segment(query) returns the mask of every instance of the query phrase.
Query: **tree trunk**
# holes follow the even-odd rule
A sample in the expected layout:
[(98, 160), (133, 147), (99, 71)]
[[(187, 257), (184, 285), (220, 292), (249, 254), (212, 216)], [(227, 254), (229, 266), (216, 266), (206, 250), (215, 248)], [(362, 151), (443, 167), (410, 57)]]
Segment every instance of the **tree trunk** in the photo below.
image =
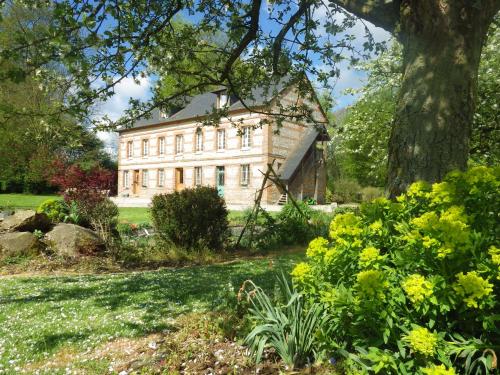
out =
[(399, 38), (403, 46), (403, 79), (396, 109), (396, 113), (389, 145), (389, 159), (388, 188), (391, 198), (405, 191), (408, 185), (417, 180), (432, 182), (441, 180), (446, 173), (454, 169), (464, 170), (467, 164), (471, 126), (475, 105), (478, 66), (482, 47), (485, 41), (487, 30), (493, 16), (485, 15), (485, 11), (472, 6), (469, 0), (408, 0), (402, 2), (400, 10), (400, 31)]

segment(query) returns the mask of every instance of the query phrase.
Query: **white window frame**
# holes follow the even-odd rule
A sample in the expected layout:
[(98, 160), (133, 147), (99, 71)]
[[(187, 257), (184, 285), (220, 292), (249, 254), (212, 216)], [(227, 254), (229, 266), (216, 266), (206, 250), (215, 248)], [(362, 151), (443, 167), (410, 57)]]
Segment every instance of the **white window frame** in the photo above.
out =
[(160, 155), (164, 155), (165, 153), (165, 137), (161, 136), (163, 137), (159, 137), (158, 142), (158, 154)]
[(243, 186), (249, 186), (250, 182), (250, 164), (242, 164), (240, 167), (240, 185)]
[(229, 105), (229, 97), (226, 91), (221, 91), (218, 96), (218, 108), (223, 108)]
[(160, 187), (164, 187), (165, 181), (165, 171), (163, 168), (159, 168), (157, 172), (158, 173), (157, 178), (157, 186)]
[(142, 187), (147, 188), (149, 184), (149, 173), (147, 169), (143, 169), (142, 172)]
[(177, 134), (175, 137), (176, 144), (175, 145), (175, 150), (177, 155), (180, 154), (182, 154), (184, 149), (183, 135), (181, 134)]
[(195, 137), (195, 150), (196, 152), (200, 152), (203, 151), (203, 132), (201, 128), (197, 128), (196, 130)]
[(245, 127), (243, 127), (242, 131), (241, 140), (242, 138), (241, 144), (242, 142), (242, 148), (250, 148), (251, 146), (251, 127), (247, 126)]
[(123, 185), (125, 189), (128, 189), (130, 186), (130, 177), (129, 172), (130, 171), (126, 170), (124, 171), (123, 172)]
[(126, 146), (127, 150), (126, 149), (127, 154), (127, 158), (132, 158), (133, 156), (133, 141), (128, 141)]
[(225, 150), (226, 146), (226, 134), (225, 129), (217, 129), (217, 150)]
[(203, 171), (201, 166), (194, 168), (194, 185), (197, 186), (201, 186), (203, 182)]
[(147, 139), (143, 139), (142, 142), (142, 156), (148, 156), (149, 154), (149, 140)]

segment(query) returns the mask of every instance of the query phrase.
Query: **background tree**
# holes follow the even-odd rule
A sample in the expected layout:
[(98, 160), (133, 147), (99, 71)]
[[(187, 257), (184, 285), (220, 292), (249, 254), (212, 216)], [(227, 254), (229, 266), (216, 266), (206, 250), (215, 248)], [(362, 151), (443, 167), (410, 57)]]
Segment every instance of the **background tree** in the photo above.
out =
[[(53, 109), (51, 116), (65, 109), (75, 116), (84, 117), (90, 105), (111, 95), (115, 86), (126, 76), (138, 77), (147, 71), (149, 61), (161, 61), (165, 71), (177, 71), (176, 56), (191, 56), (198, 51), (203, 36), (222, 33), (227, 40), (222, 46), (216, 45), (206, 47), (219, 58), (213, 69), (206, 67), (198, 71), (188, 70), (184, 74), (198, 78), (194, 82), (166, 97), (157, 95), (151, 103), (133, 102), (125, 117), (115, 124), (127, 125), (135, 118), (150, 113), (152, 108), (215, 85), (225, 85), (234, 96), (251, 101), (253, 86), (271, 86), (285, 76), (298, 81), (301, 95), (310, 97), (312, 93), (307, 83), (299, 80), (305, 71), (325, 83), (339, 74), (338, 63), (345, 58), (356, 59), (364, 56), (367, 51), (380, 50), (368, 31), (364, 52), (354, 48), (349, 30), (359, 18), (391, 32), (400, 40), (403, 50), (403, 79), (396, 107), (389, 150), (389, 190), (394, 196), (417, 178), (431, 181), (440, 180), (451, 168), (465, 169), (468, 156), (471, 126), (476, 100), (479, 58), (489, 25), (500, 8), (500, 0), (329, 0), (268, 1), (266, 13), (263, 0), (163, 1), (146, 0), (133, 2), (98, 0), (92, 3), (69, 0), (57, 0), (51, 3), (54, 18), (45, 32), (23, 32), (13, 36), (17, 46), (1, 50), (2, 58), (17, 58), (25, 60), (27, 65), (3, 71), (0, 78), (9, 79), (26, 76), (28, 72), (38, 72), (41, 80), (52, 81), (52, 76), (41, 68), (55, 61), (65, 67), (72, 94), (61, 108)], [(277, 121), (284, 117), (302, 121), (313, 121), (305, 105), (293, 105), (287, 110), (281, 109), (272, 116)], [(175, 16), (187, 15), (193, 26), (181, 33), (172, 26)], [(157, 57), (158, 47), (167, 40), (170, 54)], [(47, 3), (41, 0), (32, 0), (28, 6), (36, 7)]]
[[(62, 112), (57, 116), (49, 115), (53, 110), (63, 105), (64, 97), (60, 87), (55, 87), (56, 80), (49, 82), (53, 85), (46, 86), (44, 81), (39, 81), (36, 71), (21, 78), (16, 76), (0, 81), (0, 190), (7, 191), (43, 192), (52, 190), (47, 172), (53, 160), (63, 158), (69, 162), (79, 164), (89, 169), (97, 163), (113, 169), (113, 163), (104, 151), (102, 142), (66, 112)], [(7, 46), (17, 43), (12, 37), (19, 29), (44, 30), (51, 21), (51, 12), (46, 9), (30, 9), (13, 5), (3, 16), (0, 31), (0, 45)], [(3, 58), (0, 67), (2, 71), (12, 71), (16, 67), (22, 67), (24, 62), (17, 59), (9, 59)], [(63, 73), (59, 67), (53, 65), (44, 69), (55, 77), (62, 77)], [(24, 74), (21, 69), (18, 74)]]

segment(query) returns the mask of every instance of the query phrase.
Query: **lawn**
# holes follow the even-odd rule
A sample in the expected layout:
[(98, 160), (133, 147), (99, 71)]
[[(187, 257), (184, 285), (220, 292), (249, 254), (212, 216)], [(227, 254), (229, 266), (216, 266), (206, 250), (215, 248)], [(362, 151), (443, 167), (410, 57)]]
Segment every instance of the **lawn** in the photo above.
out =
[[(89, 359), (86, 354), (105, 344), (121, 338), (140, 338), (152, 333), (169, 329), (176, 319), (187, 313), (196, 312), (206, 312), (225, 307), (228, 298), (233, 298), (244, 280), (251, 278), (261, 285), (269, 287), (273, 284), (276, 269), (282, 268), (289, 270), (291, 266), (302, 258), (302, 254), (288, 254), (275, 258), (272, 270), (268, 259), (247, 260), (226, 264), (119, 274), (76, 276), (52, 276), (8, 277), (0, 278), (0, 373), (18, 373), (23, 369), (47, 366), (55, 357), (70, 356), (66, 362), (74, 369), (90, 374), (107, 372), (111, 360), (97, 356)], [(51, 369), (50, 374), (67, 373), (65, 369)]]
[[(56, 195), (40, 195), (18, 194), (0, 194), (0, 207), (35, 209), (45, 200), (51, 198), (60, 198)], [(149, 208), (145, 207), (119, 207), (119, 220), (123, 222), (136, 223), (134, 224), (150, 223)], [(243, 225), (245, 222), (245, 212), (241, 211), (231, 211), (229, 214), (229, 220), (232, 225)]]

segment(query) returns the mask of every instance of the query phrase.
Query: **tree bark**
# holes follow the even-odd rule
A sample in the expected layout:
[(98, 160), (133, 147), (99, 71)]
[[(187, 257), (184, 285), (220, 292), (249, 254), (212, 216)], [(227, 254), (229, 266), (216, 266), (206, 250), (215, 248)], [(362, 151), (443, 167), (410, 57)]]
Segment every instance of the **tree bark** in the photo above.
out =
[[(400, 27), (399, 38), (403, 46), (403, 78), (389, 145), (389, 157), (388, 188), (390, 196), (394, 197), (405, 191), (408, 185), (417, 180), (432, 182), (441, 180), (446, 173), (455, 169), (464, 170), (467, 164), (472, 117), (474, 112), (477, 87), (477, 76), (481, 50), (485, 41), (487, 29), (496, 11), (482, 7), (474, 7), (471, 0), (408, 0), (402, 2), (400, 8)], [(499, 1), (493, 1), (495, 6)]]

